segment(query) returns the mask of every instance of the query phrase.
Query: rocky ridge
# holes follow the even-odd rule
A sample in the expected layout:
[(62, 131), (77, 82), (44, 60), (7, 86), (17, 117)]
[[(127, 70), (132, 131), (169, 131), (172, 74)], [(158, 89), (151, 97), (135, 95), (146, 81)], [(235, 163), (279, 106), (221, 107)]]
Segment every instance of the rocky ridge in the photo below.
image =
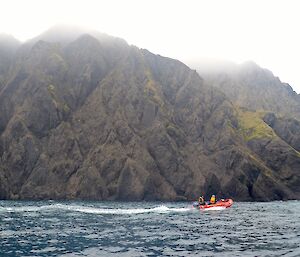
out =
[[(83, 33), (65, 42), (49, 40), (47, 33), (18, 47), (9, 64), (9, 72), (5, 69), (0, 95), (0, 199), (86, 199), (109, 200), (193, 200), (200, 194), (215, 194), (240, 200), (267, 200), (300, 198), (299, 183), (300, 157), (297, 124), (290, 122), (285, 131), (281, 129), (282, 118), (264, 111), (243, 109), (217, 88), (179, 61), (153, 54), (146, 50), (129, 45), (123, 40), (96, 33)], [(0, 58), (0, 65), (8, 64)]]

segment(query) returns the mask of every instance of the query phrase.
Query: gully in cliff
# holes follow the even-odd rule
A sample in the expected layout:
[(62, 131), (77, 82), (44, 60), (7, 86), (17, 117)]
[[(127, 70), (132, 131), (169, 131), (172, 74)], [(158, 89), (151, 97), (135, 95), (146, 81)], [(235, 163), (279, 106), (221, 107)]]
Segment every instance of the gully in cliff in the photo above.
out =
[(198, 209), (205, 210), (219, 210), (228, 208), (232, 206), (233, 202), (233, 200), (231, 199), (222, 199), (218, 201), (216, 201), (216, 197), (213, 194), (209, 202), (205, 202), (203, 196), (199, 197), (199, 200), (193, 203), (193, 207)]

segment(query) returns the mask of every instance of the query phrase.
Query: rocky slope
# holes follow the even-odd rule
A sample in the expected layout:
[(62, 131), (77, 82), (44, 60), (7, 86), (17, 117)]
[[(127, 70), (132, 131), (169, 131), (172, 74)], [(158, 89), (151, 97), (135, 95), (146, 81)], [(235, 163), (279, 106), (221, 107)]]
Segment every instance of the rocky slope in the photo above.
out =
[(10, 64), (0, 94), (0, 199), (64, 199), (151, 200), (190, 200), (203, 193), (207, 195), (214, 193), (224, 197), (232, 197), (238, 200), (267, 200), (300, 198), (300, 155), (298, 151), (297, 132), (291, 136), (281, 131), (267, 114), (243, 109), (236, 106), (218, 89), (206, 82), (195, 72), (179, 61), (155, 55), (145, 50), (129, 45), (123, 40), (96, 33), (80, 34), (62, 41), (46, 33), (19, 47)]
[(229, 99), (237, 105), (243, 107), (253, 110), (263, 110), (277, 113), (287, 117), (290, 117), (300, 119), (300, 95), (293, 91), (292, 87), (286, 83), (282, 83), (279, 78), (274, 76), (271, 71), (260, 67), (255, 63), (250, 61), (239, 65), (231, 63), (225, 63), (221, 65), (215, 64), (216, 68), (210, 67), (209, 69), (205, 69), (202, 65), (192, 64), (203, 78), (204, 77), (207, 83), (219, 89), (226, 94)]

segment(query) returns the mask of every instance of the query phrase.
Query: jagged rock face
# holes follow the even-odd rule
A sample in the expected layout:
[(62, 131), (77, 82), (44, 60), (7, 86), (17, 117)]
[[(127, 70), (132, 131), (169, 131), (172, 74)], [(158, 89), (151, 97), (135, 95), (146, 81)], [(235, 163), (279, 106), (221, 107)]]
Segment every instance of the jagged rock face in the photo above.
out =
[(277, 135), (291, 146), (298, 151), (300, 151), (300, 121), (296, 119), (290, 118), (279, 118), (273, 113), (267, 113), (263, 118), (266, 123), (275, 131)]
[[(67, 43), (39, 41), (19, 48), (10, 67), (8, 78), (0, 93), (0, 199), (43, 199), (158, 200), (180, 200), (193, 199), (200, 194), (216, 194), (223, 197), (233, 197), (238, 200), (266, 200), (299, 198), (299, 153), (275, 134), (272, 143), (265, 147), (272, 128), (259, 119), (267, 127), (266, 132), (253, 133), (262, 124), (249, 124), (246, 114), (241, 112), (217, 89), (206, 84), (197, 73), (178, 61), (162, 57), (126, 44), (123, 40), (101, 35), (83, 35)], [(282, 153), (275, 161), (272, 154), (279, 149)]]

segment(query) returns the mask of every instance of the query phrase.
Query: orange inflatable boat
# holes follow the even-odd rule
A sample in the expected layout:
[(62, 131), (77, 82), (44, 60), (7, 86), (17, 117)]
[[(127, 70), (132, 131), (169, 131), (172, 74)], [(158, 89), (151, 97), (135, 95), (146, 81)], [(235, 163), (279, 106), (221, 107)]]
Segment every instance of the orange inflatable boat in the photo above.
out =
[(228, 208), (232, 206), (233, 202), (233, 200), (231, 199), (222, 199), (213, 204), (207, 203), (203, 205), (201, 205), (197, 202), (195, 202), (193, 203), (193, 207), (203, 210), (209, 209), (214, 210), (218, 210)]

